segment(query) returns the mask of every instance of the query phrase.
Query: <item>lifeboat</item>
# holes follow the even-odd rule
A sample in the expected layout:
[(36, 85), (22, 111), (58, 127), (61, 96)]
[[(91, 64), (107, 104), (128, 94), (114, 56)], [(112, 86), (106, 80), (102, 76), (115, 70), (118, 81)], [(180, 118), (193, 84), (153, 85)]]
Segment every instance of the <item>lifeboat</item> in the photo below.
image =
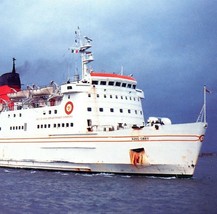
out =
[(48, 86), (48, 87), (41, 88), (39, 89), (35, 89), (31, 91), (31, 94), (34, 96), (42, 96), (49, 95), (53, 94), (54, 90), (52, 86)]
[(23, 90), (21, 91), (20, 91), (12, 93), (7, 94), (7, 96), (11, 99), (24, 99), (29, 97), (29, 90)]

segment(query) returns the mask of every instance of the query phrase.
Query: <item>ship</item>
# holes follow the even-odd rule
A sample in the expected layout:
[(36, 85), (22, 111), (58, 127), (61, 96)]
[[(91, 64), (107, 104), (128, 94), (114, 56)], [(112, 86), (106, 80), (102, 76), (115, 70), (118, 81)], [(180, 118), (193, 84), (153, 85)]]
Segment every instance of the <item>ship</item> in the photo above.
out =
[(132, 175), (159, 176), (193, 177), (207, 127), (205, 115), (205, 102), (197, 121), (190, 123), (173, 124), (170, 118), (160, 117), (149, 117), (145, 119), (143, 108), (144, 92), (137, 87), (137, 80), (131, 75), (127, 75), (122, 72), (112, 73), (95, 71), (89, 66), (94, 59), (91, 49), (92, 45), (92, 39), (82, 35), (79, 28), (75, 32), (75, 45), (69, 48), (70, 54), (79, 54), (81, 58), (80, 75), (76, 74), (74, 80), (68, 80), (60, 85), (51, 80), (44, 88), (34, 85), (23, 88), (21, 82), (20, 77), (16, 70), (15, 58), (13, 58), (12, 72), (5, 73), (0, 76), (0, 167), (77, 172), (90, 173), (108, 173)]

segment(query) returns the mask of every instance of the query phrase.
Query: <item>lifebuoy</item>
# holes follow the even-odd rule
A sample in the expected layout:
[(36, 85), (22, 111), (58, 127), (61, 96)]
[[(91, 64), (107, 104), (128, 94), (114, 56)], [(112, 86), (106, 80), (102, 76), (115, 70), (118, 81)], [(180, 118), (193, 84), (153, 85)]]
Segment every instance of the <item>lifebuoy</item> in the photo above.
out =
[(65, 113), (68, 115), (72, 113), (74, 107), (72, 102), (70, 101), (68, 101), (65, 105)]

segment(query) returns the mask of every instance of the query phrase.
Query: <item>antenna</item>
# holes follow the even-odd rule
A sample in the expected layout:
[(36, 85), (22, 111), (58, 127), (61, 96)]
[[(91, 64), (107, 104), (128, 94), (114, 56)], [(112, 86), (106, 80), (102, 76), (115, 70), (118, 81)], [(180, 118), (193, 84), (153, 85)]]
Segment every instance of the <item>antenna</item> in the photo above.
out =
[(121, 69), (121, 74), (122, 76), (124, 72), (124, 68), (122, 64)]
[(91, 51), (87, 51), (87, 49), (89, 49), (93, 46), (91, 45), (92, 39), (86, 36), (82, 37), (84, 38), (81, 37), (80, 29), (78, 26), (78, 28), (75, 32), (75, 46), (68, 49), (72, 52), (70, 53), (79, 53), (81, 54), (82, 72), (82, 79), (83, 79), (89, 75), (90, 71), (88, 68), (88, 64), (93, 61), (94, 61), (93, 55)]

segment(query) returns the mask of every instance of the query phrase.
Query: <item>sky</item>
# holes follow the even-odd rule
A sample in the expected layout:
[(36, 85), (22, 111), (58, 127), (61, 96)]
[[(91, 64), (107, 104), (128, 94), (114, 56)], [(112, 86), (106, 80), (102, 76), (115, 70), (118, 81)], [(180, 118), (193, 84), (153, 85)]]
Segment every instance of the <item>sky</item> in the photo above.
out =
[(150, 116), (169, 117), (173, 123), (180, 123), (195, 122), (203, 104), (203, 88), (204, 84), (212, 93), (207, 95), (207, 114), (208, 128), (202, 151), (207, 152), (217, 151), (217, 38), (217, 0), (95, 0), (22, 0), (16, 1), (0, 0), (0, 74), (11, 71), (13, 56), (17, 59), (16, 63), (17, 69), (21, 76), (23, 87), (33, 84), (40, 85), (46, 85), (52, 80), (60, 84), (72, 77), (79, 64), (79, 59), (71, 55), (68, 50), (74, 43), (74, 31), (80, 26), (82, 35), (90, 37), (93, 41), (93, 52), (95, 60), (92, 64), (93, 70), (120, 73), (122, 68), (125, 75), (133, 74), (137, 81), (138, 88), (144, 90), (145, 96), (143, 103), (144, 114), (146, 119)]

